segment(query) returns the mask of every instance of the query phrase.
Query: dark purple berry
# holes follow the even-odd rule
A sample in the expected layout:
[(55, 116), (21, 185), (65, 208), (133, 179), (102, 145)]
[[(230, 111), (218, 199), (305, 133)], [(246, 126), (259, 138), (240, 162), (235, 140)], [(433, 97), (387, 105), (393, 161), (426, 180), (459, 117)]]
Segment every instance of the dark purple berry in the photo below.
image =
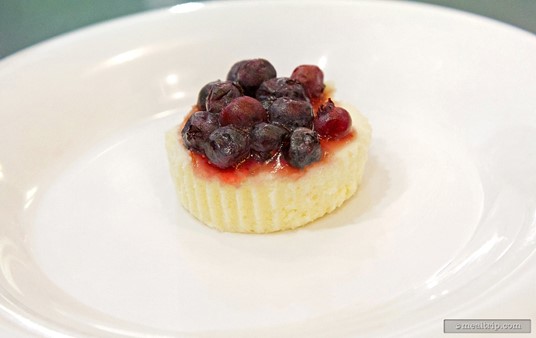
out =
[(344, 109), (340, 107), (336, 107), (332, 100), (328, 98), (328, 102), (320, 107), (314, 122), (314, 129), (323, 137), (330, 139), (338, 139), (342, 138), (350, 133), (352, 128), (352, 120), (350, 114)]
[(256, 91), (263, 82), (276, 77), (276, 71), (271, 63), (264, 59), (253, 59), (239, 62), (239, 64), (236, 69), (236, 74), (235, 79), (248, 95), (254, 95)]
[(303, 86), (308, 94), (309, 98), (317, 98), (321, 96), (323, 91), (325, 87), (324, 82), (324, 76), (322, 70), (318, 66), (314, 65), (300, 65), (292, 72), (291, 78), (300, 82)]
[(312, 105), (306, 101), (296, 100), (285, 97), (282, 97), (275, 100), (268, 110), (270, 122), (281, 125), (290, 130), (292, 130), (298, 127), (304, 127), (312, 129), (314, 116)]
[(213, 85), (210, 90), (207, 97), (206, 102), (206, 110), (214, 113), (218, 113), (234, 99), (243, 95), (243, 92), (240, 86), (236, 83), (229, 81), (225, 81)]
[(266, 111), (260, 102), (251, 97), (245, 96), (237, 97), (227, 105), (220, 113), (220, 125), (223, 126), (231, 124), (239, 128), (248, 130), (256, 124), (260, 122), (267, 121), (268, 116)]
[(249, 61), (247, 60), (243, 60), (238, 62), (237, 62), (232, 66), (227, 75), (227, 80), (230, 81), (236, 81), (237, 79), (237, 75), (239, 68), (245, 63)]
[(280, 126), (263, 122), (261, 122), (253, 127), (250, 133), (251, 149), (254, 156), (257, 160), (264, 161), (269, 159), (275, 155), (280, 149), (284, 139), (289, 134), (288, 130)]
[(250, 142), (248, 133), (245, 132), (231, 125), (221, 127), (213, 131), (208, 138), (208, 142), (205, 148), (205, 153), (209, 161), (214, 165), (221, 169), (231, 168), (236, 166), (246, 159), (250, 153)]
[(304, 89), (302, 85), (298, 81), (285, 77), (280, 77), (267, 80), (262, 83), (256, 93), (256, 98), (263, 103), (266, 109), (278, 98), (283, 97), (287, 97), (295, 100), (299, 100), (308, 101), (308, 98)]
[(198, 109), (205, 110), (206, 108), (206, 100), (209, 93), (213, 86), (222, 82), (219, 80), (211, 82), (210, 82), (203, 86), (198, 95), (197, 105)]
[(203, 154), (205, 153), (204, 149), (210, 134), (219, 127), (218, 116), (215, 114), (204, 111), (199, 111), (192, 114), (187, 121), (182, 130), (181, 133), (186, 148), (199, 153)]
[(291, 135), (288, 149), (285, 154), (285, 158), (291, 166), (301, 169), (315, 162), (320, 160), (322, 156), (322, 152), (320, 144), (319, 135), (311, 129), (301, 127), (294, 130)]

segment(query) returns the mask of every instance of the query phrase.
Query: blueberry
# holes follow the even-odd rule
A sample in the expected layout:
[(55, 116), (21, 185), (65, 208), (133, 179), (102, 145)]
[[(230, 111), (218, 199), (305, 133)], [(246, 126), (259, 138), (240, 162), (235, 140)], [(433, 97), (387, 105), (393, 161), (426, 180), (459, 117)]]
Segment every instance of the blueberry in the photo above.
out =
[(206, 100), (209, 93), (213, 86), (222, 82), (219, 80), (211, 82), (210, 82), (203, 86), (198, 95), (197, 106), (197, 108), (202, 110), (206, 109)]
[(181, 132), (182, 139), (187, 149), (203, 154), (205, 153), (204, 149), (210, 134), (219, 127), (218, 116), (215, 114), (204, 111), (199, 111), (192, 114), (188, 119)]
[(246, 132), (230, 125), (219, 128), (213, 131), (208, 138), (208, 142), (205, 148), (205, 153), (209, 161), (214, 165), (221, 169), (225, 169), (235, 167), (246, 159), (247, 159), (250, 153), (250, 143), (249, 136)]
[(247, 60), (243, 60), (238, 62), (237, 62), (232, 66), (227, 75), (227, 80), (230, 81), (236, 81), (237, 79), (237, 75), (239, 68), (245, 63), (249, 61)]
[(220, 125), (224, 126), (231, 124), (239, 128), (248, 130), (253, 127), (257, 123), (262, 122), (267, 120), (267, 113), (261, 103), (255, 99), (247, 96), (242, 96), (237, 98), (236, 98), (227, 105), (220, 113)]
[(320, 160), (322, 156), (322, 152), (319, 139), (319, 135), (311, 129), (301, 127), (294, 130), (291, 135), (288, 149), (285, 153), (285, 157), (291, 166), (302, 169), (307, 166), (315, 162)]
[(251, 145), (251, 150), (256, 160), (265, 161), (271, 158), (279, 151), (284, 140), (288, 134), (288, 130), (280, 126), (264, 122), (260, 122), (254, 126), (250, 133)]
[(286, 97), (296, 100), (308, 101), (308, 98), (302, 84), (295, 80), (285, 77), (280, 77), (267, 80), (262, 83), (256, 93), (256, 98), (263, 103), (263, 104), (267, 109), (277, 98)]
[(291, 78), (300, 82), (303, 86), (308, 94), (309, 98), (317, 98), (321, 96), (323, 91), (325, 87), (324, 82), (324, 76), (322, 70), (318, 66), (312, 65), (300, 65), (292, 72)]
[(229, 81), (217, 83), (210, 88), (206, 101), (206, 110), (214, 113), (218, 113), (234, 99), (243, 95), (242, 89), (237, 83)]
[(268, 110), (270, 122), (281, 125), (290, 130), (300, 127), (313, 128), (313, 123), (314, 115), (312, 105), (306, 101), (296, 100), (285, 97), (282, 97), (275, 100)]
[(235, 64), (229, 73), (230, 77), (234, 79), (244, 90), (246, 94), (254, 96), (255, 92), (263, 82), (276, 77), (276, 71), (271, 63), (264, 59), (253, 59), (239, 62)]

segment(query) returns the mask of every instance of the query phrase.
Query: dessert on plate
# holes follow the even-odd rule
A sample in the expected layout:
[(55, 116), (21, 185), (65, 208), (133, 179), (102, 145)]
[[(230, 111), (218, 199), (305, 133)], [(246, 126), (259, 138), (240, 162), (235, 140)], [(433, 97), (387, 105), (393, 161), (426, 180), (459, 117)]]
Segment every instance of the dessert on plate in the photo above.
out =
[(166, 134), (166, 145), (171, 173), (180, 202), (192, 215), (207, 225), (222, 231), (248, 233), (267, 233), (300, 227), (336, 209), (356, 192), (361, 182), (366, 161), (371, 132), (367, 119), (354, 108), (337, 106), (330, 98), (331, 90), (324, 85), (323, 73), (316, 65), (299, 65), (289, 77), (278, 77), (274, 66), (264, 58), (236, 62), (228, 72), (226, 81), (219, 80), (208, 83), (200, 90), (197, 103), (187, 115), (184, 121)]

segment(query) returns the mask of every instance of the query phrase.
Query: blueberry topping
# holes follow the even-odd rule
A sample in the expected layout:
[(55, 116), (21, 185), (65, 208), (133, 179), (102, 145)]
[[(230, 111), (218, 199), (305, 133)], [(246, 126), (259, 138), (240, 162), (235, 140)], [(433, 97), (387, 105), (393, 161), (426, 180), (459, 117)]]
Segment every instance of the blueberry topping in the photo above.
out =
[(323, 72), (319, 67), (312, 65), (301, 65), (295, 68), (290, 77), (278, 77), (275, 69), (271, 63), (264, 59), (258, 58), (236, 62), (228, 72), (226, 81), (219, 80), (208, 83), (200, 90), (197, 100), (197, 111), (190, 116), (181, 131), (183, 142), (187, 149), (205, 156), (212, 165), (222, 169), (235, 168), (250, 158), (260, 162), (272, 161), (276, 158), (284, 158), (290, 166), (301, 169), (321, 159), (323, 153), (320, 144), (320, 138), (331, 139), (342, 138), (351, 132), (351, 117), (347, 111), (335, 105), (330, 99), (320, 106), (315, 117), (311, 100), (316, 103), (322, 96), (325, 86), (323, 82)]
[(287, 152), (285, 154), (286, 159), (291, 166), (302, 169), (311, 164), (320, 160), (322, 156), (322, 152), (320, 144), (319, 135), (311, 129), (301, 127), (294, 130), (291, 135)]
[(280, 77), (267, 80), (262, 83), (256, 93), (256, 98), (263, 103), (263, 104), (267, 109), (277, 98), (286, 97), (296, 100), (301, 100), (308, 101), (308, 98), (302, 84), (295, 80), (285, 77)]
[(251, 97), (245, 96), (237, 97), (227, 105), (220, 113), (220, 125), (224, 126), (231, 124), (238, 128), (249, 130), (251, 128), (256, 124), (260, 122), (267, 121), (267, 112), (259, 101)]
[(284, 140), (287, 136), (289, 132), (288, 130), (280, 126), (263, 122), (255, 125), (250, 133), (251, 145), (252, 154), (253, 154), (256, 160), (265, 161), (273, 157), (280, 149)]
[(264, 59), (253, 59), (251, 60), (246, 60), (236, 63), (231, 69), (228, 75), (228, 77), (239, 83), (239, 84), (244, 90), (246, 94), (254, 96), (256, 91), (263, 82), (276, 77), (276, 71), (271, 63)]
[(243, 95), (242, 88), (236, 83), (229, 81), (217, 83), (210, 88), (208, 95), (206, 99), (206, 110), (214, 113), (218, 113), (234, 99)]
[(310, 99), (311, 98), (317, 98), (321, 96), (325, 87), (324, 82), (324, 76), (322, 70), (318, 66), (312, 65), (300, 65), (292, 72), (291, 78), (300, 82), (303, 86)]
[(199, 111), (192, 114), (187, 121), (182, 129), (181, 134), (184, 143), (187, 149), (203, 154), (205, 153), (204, 149), (210, 134), (219, 127), (218, 116), (212, 113), (205, 111)]
[(208, 138), (208, 142), (205, 148), (205, 153), (209, 161), (214, 165), (222, 169), (225, 169), (235, 167), (249, 157), (250, 151), (250, 143), (249, 136), (246, 132), (230, 125), (219, 128), (213, 131)]
[(198, 109), (202, 110), (206, 109), (206, 100), (209, 93), (213, 86), (222, 82), (218, 80), (216, 81), (210, 82), (203, 86), (198, 95), (197, 105)]
[(235, 82), (237, 79), (237, 74), (239, 69), (244, 63), (248, 62), (248, 60), (244, 60), (242, 61), (236, 62), (231, 68), (228, 73), (227, 76), (227, 80)]
[(312, 106), (308, 101), (296, 100), (286, 97), (282, 97), (275, 100), (268, 110), (270, 122), (281, 125), (290, 130), (300, 127), (306, 127), (311, 129), (313, 126), (314, 115)]

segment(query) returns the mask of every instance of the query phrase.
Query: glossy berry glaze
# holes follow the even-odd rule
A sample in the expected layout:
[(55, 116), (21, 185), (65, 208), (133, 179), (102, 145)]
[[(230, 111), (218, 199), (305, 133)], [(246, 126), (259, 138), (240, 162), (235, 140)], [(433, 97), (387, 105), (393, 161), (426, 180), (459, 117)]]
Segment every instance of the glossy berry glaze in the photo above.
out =
[[(282, 176), (296, 179), (305, 174), (305, 170), (293, 167), (288, 162), (281, 153), (276, 154), (273, 158), (265, 162), (258, 162), (252, 156), (235, 168), (220, 169), (209, 162), (206, 157), (197, 153), (191, 152), (190, 153), (195, 173), (207, 179), (212, 179), (216, 178), (227, 184), (238, 185), (244, 179), (262, 173), (270, 173)], [(309, 167), (325, 163), (330, 160), (331, 155), (355, 138), (357, 134), (354, 130), (348, 135), (341, 139), (336, 140), (320, 139), (322, 151), (322, 159), (310, 165)]]
[(238, 185), (244, 179), (262, 173), (271, 173), (283, 177), (298, 178), (304, 174), (307, 168), (329, 161), (332, 154), (355, 138), (357, 133), (351, 125), (351, 118), (347, 111), (335, 105), (330, 98), (332, 90), (324, 85), (322, 72), (317, 66), (303, 65), (297, 67), (290, 78), (276, 77), (275, 68), (267, 61), (263, 59), (237, 61), (228, 74), (227, 81), (213, 81), (204, 86), (200, 91), (197, 104), (193, 106), (180, 130), (184, 146), (189, 150), (195, 173), (207, 179), (218, 179), (227, 184)]

